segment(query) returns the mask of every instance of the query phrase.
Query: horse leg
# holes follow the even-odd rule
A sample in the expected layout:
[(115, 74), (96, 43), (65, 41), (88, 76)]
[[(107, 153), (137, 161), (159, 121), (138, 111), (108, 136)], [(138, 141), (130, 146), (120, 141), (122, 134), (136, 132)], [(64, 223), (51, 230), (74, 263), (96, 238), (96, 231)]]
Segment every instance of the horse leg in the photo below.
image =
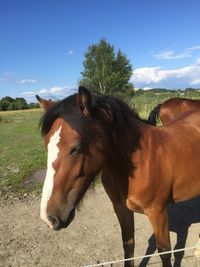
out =
[[(134, 257), (134, 249), (135, 245), (134, 238), (134, 214), (126, 208), (121, 205), (115, 204), (113, 203), (114, 210), (116, 214), (121, 227), (122, 238), (124, 253), (124, 258), (126, 259)], [(124, 267), (133, 267), (134, 265), (134, 261), (132, 260), (128, 261), (125, 261)]]
[[(148, 210), (147, 214), (152, 226), (156, 241), (156, 245), (159, 253), (164, 252), (170, 251), (171, 249), (169, 232), (168, 215), (166, 209), (158, 209), (152, 208)], [(163, 267), (169, 267), (173, 266), (171, 264), (170, 258), (171, 260), (171, 253), (167, 253), (169, 254), (160, 255), (162, 262)]]
[[(113, 204), (114, 210), (117, 216), (121, 228), (122, 238), (124, 253), (124, 257), (125, 259), (134, 257), (134, 248), (135, 244), (134, 239), (134, 217), (133, 213), (124, 206), (122, 204), (119, 198), (119, 193), (118, 189), (115, 184), (115, 183), (112, 182), (112, 175), (109, 173), (104, 171), (101, 178), (104, 188), (111, 201)], [(134, 267), (134, 262), (135, 261), (131, 260), (129, 261), (125, 261), (124, 266), (127, 267)]]

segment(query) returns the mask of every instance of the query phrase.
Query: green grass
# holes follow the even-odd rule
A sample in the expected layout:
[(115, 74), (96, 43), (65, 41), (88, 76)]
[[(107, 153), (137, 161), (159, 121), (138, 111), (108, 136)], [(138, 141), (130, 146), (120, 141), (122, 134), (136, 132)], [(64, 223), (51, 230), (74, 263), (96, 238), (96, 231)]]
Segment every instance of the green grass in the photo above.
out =
[(22, 181), (36, 170), (45, 166), (46, 164), (46, 155), (44, 147), (43, 142), (38, 126), (39, 120), (42, 113), (41, 110), (35, 110), (33, 111), (20, 111), (4, 112), (0, 112), (1, 121), (0, 122), (0, 151), (1, 155), (0, 160), (0, 190), (4, 191), (17, 190), (23, 190)]

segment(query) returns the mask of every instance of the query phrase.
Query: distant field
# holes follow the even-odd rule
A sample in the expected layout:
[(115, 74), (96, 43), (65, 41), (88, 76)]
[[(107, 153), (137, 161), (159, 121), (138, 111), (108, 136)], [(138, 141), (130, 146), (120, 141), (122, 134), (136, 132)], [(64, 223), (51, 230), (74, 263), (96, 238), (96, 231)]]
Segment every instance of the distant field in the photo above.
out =
[(0, 112), (0, 149), (1, 153), (0, 162), (0, 190), (6, 191), (13, 189), (22, 189), (21, 184), (22, 181), (36, 170), (46, 165), (46, 157), (42, 139), (40, 133), (38, 126), (39, 121), (42, 111), (37, 109), (38, 110), (12, 111), (4, 112)]

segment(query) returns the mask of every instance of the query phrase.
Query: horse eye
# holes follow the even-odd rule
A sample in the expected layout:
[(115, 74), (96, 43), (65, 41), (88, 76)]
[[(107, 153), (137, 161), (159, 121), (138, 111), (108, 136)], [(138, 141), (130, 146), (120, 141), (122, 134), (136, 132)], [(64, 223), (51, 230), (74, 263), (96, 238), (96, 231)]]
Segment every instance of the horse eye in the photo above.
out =
[(79, 143), (79, 144), (72, 148), (69, 154), (72, 155), (78, 154), (82, 152), (82, 143)]

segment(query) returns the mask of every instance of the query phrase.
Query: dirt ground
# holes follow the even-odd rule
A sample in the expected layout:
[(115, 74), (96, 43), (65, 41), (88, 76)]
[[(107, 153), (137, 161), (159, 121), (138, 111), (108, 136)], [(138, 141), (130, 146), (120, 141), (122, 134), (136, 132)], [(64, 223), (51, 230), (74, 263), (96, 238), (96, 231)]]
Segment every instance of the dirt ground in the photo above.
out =
[[(39, 208), (40, 198), (33, 195), (24, 196), (21, 200), (12, 195), (0, 197), (0, 267), (6, 267), (10, 266), (15, 267), (28, 267), (39, 266), (43, 267), (58, 266), (72, 267), (81, 266), (119, 259), (123, 258), (122, 246), (119, 225), (112, 208), (110, 201), (101, 186), (96, 186), (95, 192), (88, 193), (84, 200), (81, 210), (77, 211), (75, 219), (67, 229), (56, 232), (49, 229), (39, 218)], [(177, 234), (179, 238), (179, 245), (183, 246), (186, 239), (186, 247), (194, 246), (198, 240), (198, 235), (200, 231), (200, 198), (189, 203), (174, 206), (169, 208), (171, 231), (171, 241), (173, 249), (175, 247)], [(150, 224), (144, 215), (135, 214), (136, 246), (135, 256), (147, 254), (145, 252), (152, 253), (155, 251), (155, 245)], [(186, 258), (182, 259), (181, 265), (178, 257), (174, 266), (200, 266), (200, 260), (192, 257), (193, 250), (185, 252)], [(151, 266), (161, 266), (159, 257), (152, 257), (149, 262)], [(139, 261), (137, 263), (139, 267), (147, 266), (147, 260)], [(121, 263), (112, 266), (123, 266)]]

